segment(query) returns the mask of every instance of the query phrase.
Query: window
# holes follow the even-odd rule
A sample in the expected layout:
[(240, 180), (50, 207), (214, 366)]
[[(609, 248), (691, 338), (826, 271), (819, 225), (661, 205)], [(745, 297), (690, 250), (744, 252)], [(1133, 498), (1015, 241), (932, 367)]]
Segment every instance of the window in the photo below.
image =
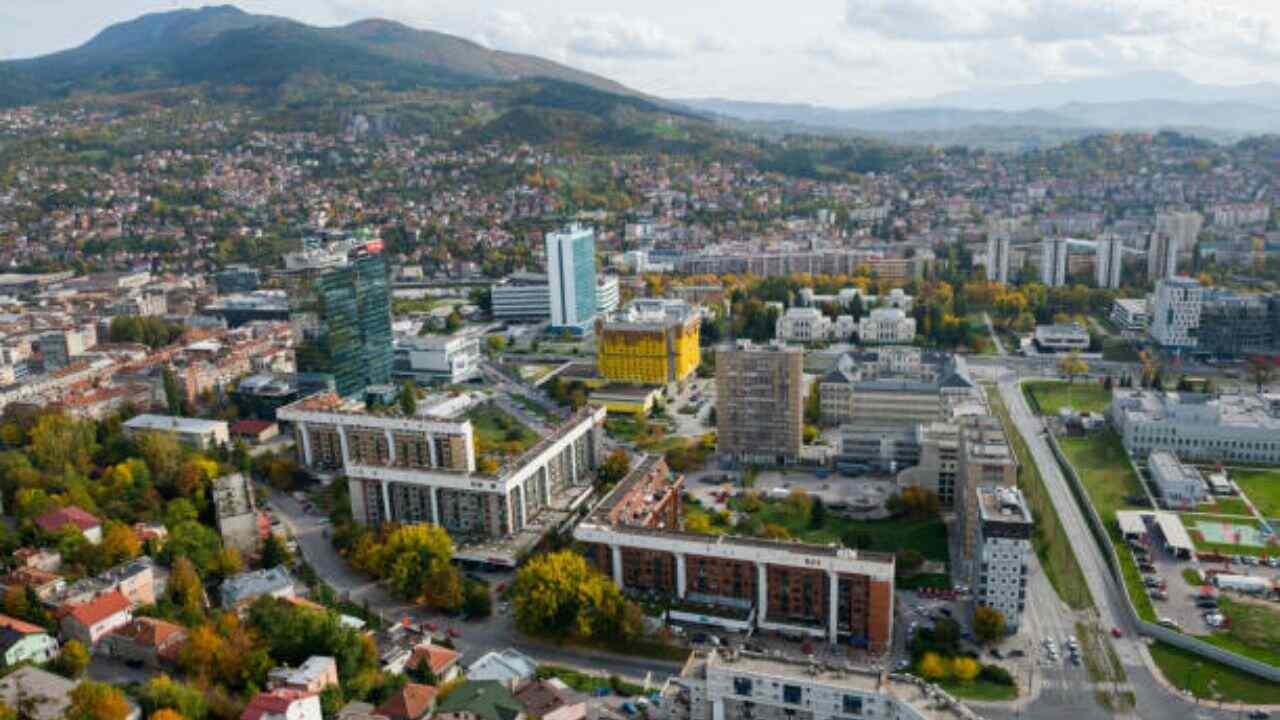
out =
[(802, 697), (802, 691), (800, 686), (796, 685), (783, 685), (783, 702), (790, 704), (800, 704)]
[(848, 715), (862, 715), (863, 697), (847, 694), (843, 696), (842, 705), (842, 713)]
[(742, 696), (751, 696), (753, 693), (753, 683), (750, 678), (738, 677), (734, 677), (734, 694)]

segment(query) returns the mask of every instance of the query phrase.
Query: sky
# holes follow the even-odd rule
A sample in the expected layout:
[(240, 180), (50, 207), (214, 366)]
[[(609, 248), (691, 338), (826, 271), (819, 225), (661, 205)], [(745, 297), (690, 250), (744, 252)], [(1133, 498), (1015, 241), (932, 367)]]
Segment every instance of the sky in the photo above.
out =
[[(654, 0), (622, 2), (615, 0), (241, 0), (235, 4), (250, 12), (284, 16), (326, 27), (374, 17), (459, 35), (496, 49), (531, 53), (612, 78), (641, 91), (669, 98), (711, 97), (774, 102), (803, 102), (840, 107), (861, 107), (923, 98), (954, 91), (1151, 70), (1174, 71), (1199, 82), (1228, 85), (1273, 80), (1280, 54), (1280, 3), (1266, 0), (790, 0)], [(82, 44), (107, 25), (146, 13), (210, 4), (185, 0), (8, 0), (0, 5), (0, 58), (30, 57)]]

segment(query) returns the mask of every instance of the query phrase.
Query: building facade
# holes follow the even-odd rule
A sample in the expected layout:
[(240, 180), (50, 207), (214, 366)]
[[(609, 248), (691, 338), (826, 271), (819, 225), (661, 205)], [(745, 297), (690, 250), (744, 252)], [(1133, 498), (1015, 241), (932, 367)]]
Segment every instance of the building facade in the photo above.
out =
[(1150, 328), (1150, 313), (1145, 299), (1135, 299), (1117, 298), (1113, 304), (1110, 319), (1124, 337), (1131, 338), (1144, 337)]
[(700, 342), (701, 317), (695, 309), (680, 300), (645, 300), (634, 300), (625, 310), (598, 319), (596, 326), (597, 369), (602, 378), (615, 382), (656, 386), (684, 382), (697, 368), (701, 361)]
[(1204, 290), (1196, 280), (1186, 277), (1171, 277), (1156, 282), (1150, 333), (1153, 340), (1163, 347), (1177, 349), (1193, 349), (1197, 347)]
[(1075, 351), (1082, 352), (1088, 349), (1091, 341), (1088, 331), (1078, 323), (1067, 323), (1065, 324), (1039, 325), (1035, 328), (1034, 341), (1039, 350), (1049, 352), (1068, 352)]
[(1161, 502), (1168, 508), (1185, 510), (1194, 509), (1204, 498), (1207, 493), (1207, 484), (1203, 476), (1196, 467), (1182, 464), (1174, 454), (1166, 450), (1156, 450), (1148, 455), (1148, 468), (1151, 478), (1159, 493)]
[(1218, 396), (1190, 393), (1169, 393), (1123, 389), (1115, 392), (1109, 412), (1112, 422), (1120, 433), (1126, 450), (1134, 457), (1145, 457), (1157, 450), (1169, 451), (1182, 460), (1222, 462), (1239, 461), (1280, 465), (1280, 399), (1272, 395), (1228, 395)]
[(392, 350), (389, 274), (382, 254), (360, 251), (352, 254), (346, 264), (322, 272), (314, 282), (300, 289), (294, 313), (294, 323), (301, 335), (295, 350), (298, 371), (304, 373), (322, 373), (332, 376), (338, 393), (343, 396), (360, 395), (369, 385), (383, 385), (391, 382)]
[(425, 384), (431, 383), (459, 384), (478, 378), (482, 362), (482, 354), (479, 336), (468, 333), (453, 335), (433, 335), (398, 338), (395, 344), (392, 375), (399, 379), (406, 379)]
[(807, 343), (822, 342), (828, 340), (832, 333), (832, 322), (821, 310), (811, 307), (792, 307), (779, 317), (775, 326), (775, 334), (777, 339), (787, 342)]
[(1008, 283), (1009, 257), (1011, 238), (1007, 233), (993, 232), (988, 236), (987, 245), (986, 277), (988, 281), (1004, 284)]
[(906, 314), (903, 310), (895, 308), (876, 308), (858, 321), (858, 340), (864, 344), (909, 344), (914, 340), (916, 332), (916, 320)]
[(789, 464), (799, 460), (803, 434), (803, 409), (805, 390), (802, 349), (779, 343), (761, 346), (745, 340), (717, 348), (716, 361), (718, 448), (721, 453), (739, 461), (769, 464)]
[(841, 355), (832, 370), (817, 381), (823, 425), (843, 425), (850, 424), (878, 427), (912, 427), (917, 424), (942, 419), (948, 398), (972, 396), (976, 391), (964, 358), (946, 353), (925, 351), (912, 347), (887, 347)]
[(1057, 287), (1065, 284), (1067, 275), (1067, 263), (1069, 251), (1068, 239), (1056, 237), (1050, 237), (1043, 240), (1041, 246), (1041, 283), (1050, 287)]
[(583, 334), (590, 328), (598, 311), (596, 286), (595, 241), (594, 231), (590, 228), (574, 225), (557, 232), (549, 233), (546, 238), (546, 256), (550, 295), (551, 324), (553, 328), (567, 330), (576, 334)]
[(974, 541), (979, 553), (972, 585), (976, 607), (989, 607), (999, 611), (1004, 617), (1006, 630), (1015, 633), (1020, 626), (1022, 614), (1026, 606), (1026, 588), (1034, 551), (1031, 542), (1034, 521), (1021, 492), (1015, 487), (981, 485), (973, 488), (980, 521), (973, 525), (977, 536)]
[(1095, 264), (1095, 281), (1098, 288), (1119, 288), (1121, 284), (1124, 244), (1121, 238), (1111, 236), (1100, 238), (1097, 242)]

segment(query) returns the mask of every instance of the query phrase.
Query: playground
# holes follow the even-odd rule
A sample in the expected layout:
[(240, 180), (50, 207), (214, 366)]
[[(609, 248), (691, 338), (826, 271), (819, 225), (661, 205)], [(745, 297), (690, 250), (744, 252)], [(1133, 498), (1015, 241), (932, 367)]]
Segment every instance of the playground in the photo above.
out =
[(1267, 545), (1267, 536), (1262, 529), (1255, 524), (1235, 522), (1236, 521), (1198, 518), (1190, 529), (1200, 534), (1206, 543), (1218, 545), (1232, 545), (1257, 548), (1261, 548)]

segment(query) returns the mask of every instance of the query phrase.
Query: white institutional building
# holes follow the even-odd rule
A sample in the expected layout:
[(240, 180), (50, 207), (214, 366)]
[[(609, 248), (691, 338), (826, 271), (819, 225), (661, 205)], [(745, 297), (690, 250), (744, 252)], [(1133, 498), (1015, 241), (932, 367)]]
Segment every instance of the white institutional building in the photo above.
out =
[(1280, 465), (1280, 395), (1231, 395), (1215, 396), (1203, 394), (1147, 391), (1126, 389), (1116, 391), (1109, 412), (1113, 423), (1120, 433), (1126, 450), (1135, 457), (1146, 457), (1154, 451), (1167, 450), (1183, 460), (1223, 462), (1240, 461)]
[(905, 311), (895, 308), (876, 308), (868, 315), (860, 319), (858, 326), (858, 339), (861, 344), (910, 344), (914, 339), (916, 332), (916, 320), (906, 315)]

